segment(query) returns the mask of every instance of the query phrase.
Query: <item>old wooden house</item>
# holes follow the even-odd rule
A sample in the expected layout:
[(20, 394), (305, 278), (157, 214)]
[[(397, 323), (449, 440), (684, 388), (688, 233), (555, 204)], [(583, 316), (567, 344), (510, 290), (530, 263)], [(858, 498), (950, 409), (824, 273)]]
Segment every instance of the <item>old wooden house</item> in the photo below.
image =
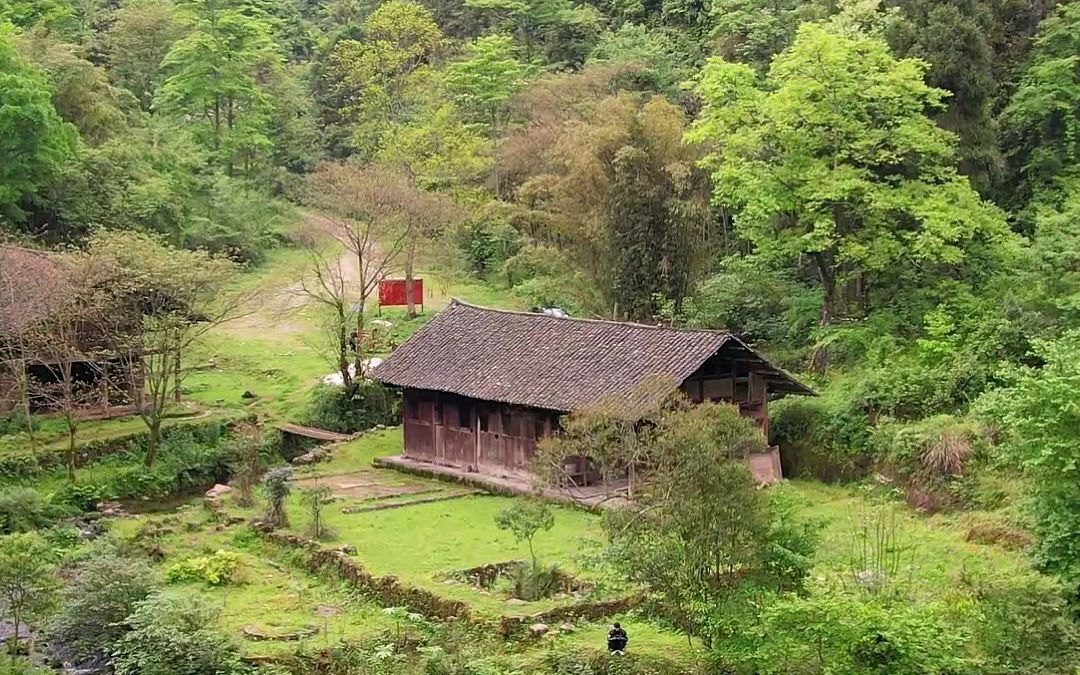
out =
[(108, 350), (109, 336), (103, 334), (100, 326), (76, 322), (66, 322), (72, 329), (68, 337), (71, 344), (60, 345), (55, 333), (58, 313), (73, 311), (69, 300), (73, 293), (72, 269), (58, 256), (44, 252), (0, 244), (0, 416), (17, 409), (28, 409), (31, 413), (48, 414), (56, 409), (56, 395), (50, 394), (67, 375), (78, 383), (79, 405), (85, 417), (105, 417), (134, 413), (142, 389), (140, 360), (129, 354), (116, 354)]
[[(655, 395), (656, 381), (680, 388), (693, 401), (722, 401), (734, 403), (768, 436), (768, 401), (787, 394), (814, 393), (733, 335), (717, 331), (676, 329), (621, 322), (562, 318), (556, 316), (482, 308), (455, 300), (372, 372), (374, 378), (403, 390), (404, 457), (490, 475), (525, 477), (538, 440), (556, 430), (562, 415), (600, 403), (623, 400), (632, 409), (636, 397)], [(764, 457), (750, 459), (752, 468), (762, 481), (779, 477), (779, 458), (775, 451)], [(587, 464), (575, 469), (582, 480), (588, 476)]]

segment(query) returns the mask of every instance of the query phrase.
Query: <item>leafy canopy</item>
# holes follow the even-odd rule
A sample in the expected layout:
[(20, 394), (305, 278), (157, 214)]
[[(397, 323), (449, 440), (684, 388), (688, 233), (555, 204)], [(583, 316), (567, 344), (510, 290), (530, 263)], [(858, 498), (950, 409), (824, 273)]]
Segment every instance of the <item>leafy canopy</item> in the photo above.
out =
[(0, 146), (0, 218), (15, 218), (21, 215), (18, 205), (26, 197), (33, 196), (42, 185), (57, 172), (76, 150), (78, 136), (75, 128), (62, 120), (52, 103), (52, 92), (41, 72), (26, 62), (17, 52), (10, 32), (0, 25)]

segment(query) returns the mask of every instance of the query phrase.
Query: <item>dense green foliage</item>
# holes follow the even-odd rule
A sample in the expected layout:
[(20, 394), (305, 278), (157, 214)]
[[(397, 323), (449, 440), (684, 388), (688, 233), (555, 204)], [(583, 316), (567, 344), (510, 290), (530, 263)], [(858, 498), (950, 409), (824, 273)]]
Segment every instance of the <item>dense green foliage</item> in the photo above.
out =
[(91, 558), (73, 568), (71, 581), (64, 589), (58, 604), (59, 610), (48, 625), (45, 638), (51, 657), (72, 663), (95, 667), (108, 663), (113, 647), (130, 628), (125, 620), (135, 609), (137, 604), (145, 600), (155, 588), (153, 572), (147, 564), (113, 555), (104, 555)]
[(368, 380), (354, 382), (348, 387), (321, 385), (312, 390), (304, 421), (314, 427), (345, 433), (352, 433), (366, 431), (380, 425), (392, 425), (398, 422), (400, 405), (397, 395), (382, 384)]
[[(71, 485), (54, 476), (61, 451), (29, 449), (33, 420), (0, 420), (0, 532), (27, 569), (43, 578), (52, 558), (36, 529), (60, 539), (55, 523), (105, 500), (154, 498), (202, 489), (239, 471), (242, 503), (250, 504), (262, 463), (254, 441), (239, 448), (216, 433), (163, 432), (162, 415), (182, 386), (198, 338), (226, 312), (239, 268), (262, 262), (271, 248), (301, 243), (315, 266), (288, 283), (332, 314), (333, 360), (348, 387), (315, 386), (298, 420), (342, 432), (363, 431), (399, 418), (396, 395), (349, 373), (361, 370), (371, 328), (364, 315), (379, 277), (428, 271), (471, 276), (528, 307), (558, 306), (574, 315), (733, 331), (815, 386), (822, 396), (770, 402), (771, 432), (788, 476), (874, 481), (921, 511), (981, 511), (969, 532), (1027, 545), (1045, 576), (979, 579), (947, 598), (893, 585), (883, 594), (807, 579), (815, 532), (782, 497), (758, 493), (733, 458), (766, 443), (728, 409), (654, 409), (642, 425), (599, 411), (565, 420), (563, 447), (591, 456), (604, 476), (631, 476), (629, 489), (658, 516), (609, 525), (608, 563), (647, 589), (652, 610), (707, 642), (723, 667), (740, 672), (871, 673), (1070, 673), (1076, 668), (1075, 622), (1066, 603), (1080, 599), (1079, 384), (1080, 380), (1080, 3), (1076, 0), (665, 0), (328, 0), (0, 0), (0, 238), (21, 245), (74, 251), (65, 260), (103, 265), (96, 293), (140, 317), (142, 332), (125, 344), (148, 354), (148, 440), (98, 459), (99, 445), (84, 448), (94, 473)], [(225, 672), (237, 665), (233, 648), (210, 633), (211, 611), (161, 597), (131, 607), (144, 585), (135, 572), (121, 580), (133, 593), (99, 598), (118, 632), (97, 634), (68, 611), (53, 626), (82, 660), (114, 658), (117, 672)], [(648, 672), (651, 665), (556, 653), (536, 673)], [(290, 475), (276, 470), (266, 484), (271, 523), (286, 526)], [(405, 672), (364, 645), (349, 666)], [(462, 653), (432, 657), (429, 672), (466, 672)], [(75, 569), (74, 588), (107, 574), (102, 568)], [(15, 484), (57, 478), (45, 491)]]
[(212, 625), (219, 610), (196, 598), (158, 594), (136, 604), (135, 610), (126, 620), (132, 629), (117, 642), (112, 663), (117, 675), (203, 675), (207, 673), (229, 675), (240, 671), (239, 657), (235, 645)]

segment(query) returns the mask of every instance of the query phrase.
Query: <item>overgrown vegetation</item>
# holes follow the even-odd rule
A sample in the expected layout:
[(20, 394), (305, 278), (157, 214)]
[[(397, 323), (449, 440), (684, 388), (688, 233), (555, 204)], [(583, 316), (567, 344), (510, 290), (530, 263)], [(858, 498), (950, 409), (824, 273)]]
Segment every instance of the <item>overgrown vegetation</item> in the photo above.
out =
[[(571, 415), (536, 467), (556, 483), (560, 457), (587, 455), (601, 477), (624, 480), (635, 506), (589, 524), (562, 512), (550, 532), (541, 506), (520, 506), (502, 518), (532, 558), (511, 581), (519, 598), (549, 596), (570, 547), (532, 546), (571, 523), (602, 537), (593, 586), (645, 594), (643, 614), (704, 644), (716, 667), (737, 672), (1074, 673), (1080, 580), (1080, 420), (1080, 144), (1080, 2), (972, 2), (964, 0), (736, 0), (643, 2), (450, 0), (304, 3), (287, 0), (7, 0), (0, 4), (0, 402), (0, 549), (9, 560), (0, 617), (17, 612), (45, 635), (53, 656), (131, 673), (240, 672), (237, 647), (213, 632), (214, 610), (149, 590), (141, 563), (116, 559), (115, 588), (104, 564), (79, 561), (104, 526), (84, 513), (112, 500), (148, 506), (230, 480), (238, 493), (219, 524), (254, 515), (258, 482), (278, 460), (252, 429), (226, 435), (218, 423), (172, 428), (175, 415), (241, 410), (352, 434), (399, 420), (397, 394), (364, 377), (373, 361), (423, 324), (411, 286), (390, 340), (373, 320), (379, 279), (426, 277), (425, 309), (466, 288), (484, 300), (517, 308), (559, 306), (573, 315), (732, 331), (810, 381), (821, 395), (770, 402), (770, 440), (725, 407), (662, 405), (629, 419), (604, 407)], [(409, 640), (366, 639), (282, 662), (285, 672), (571, 673), (688, 672), (691, 666), (607, 658), (574, 645), (507, 659), (482, 638), (417, 620)], [(391, 511), (376, 534), (314, 492), (290, 500), (290, 469), (271, 468), (263, 483), (268, 524), (325, 538), (327, 528), (380, 573), (460, 597), (434, 575), (496, 560), (406, 561), (377, 542), (412, 550), (411, 532), (437, 540), (444, 513), (477, 515), (493, 530), (495, 508), (458, 503), (421, 521)], [(785, 489), (757, 491), (737, 460), (777, 443), (787, 476), (837, 483), (874, 506), (865, 518), (833, 511), (822, 525)], [(919, 542), (904, 540), (905, 509), (982, 553), (1009, 550), (1007, 561), (919, 579)], [(188, 570), (151, 538), (147, 565), (166, 557), (176, 583), (206, 588), (218, 547), (191, 550)], [(46, 250), (55, 278), (15, 266), (7, 251)], [(128, 406), (137, 418), (102, 424), (82, 417), (107, 401)], [(372, 452), (346, 449), (328, 465), (342, 473), (369, 469)], [(143, 425), (143, 435), (116, 446), (109, 436)], [(345, 386), (321, 384), (323, 360)], [(458, 533), (478, 551), (502, 550)], [(109, 627), (84, 624), (99, 608)], [(53, 578), (68, 586), (53, 606)], [(489, 612), (502, 601), (469, 597)], [(835, 536), (840, 518), (860, 523)], [(289, 258), (295, 267), (259, 268)]]

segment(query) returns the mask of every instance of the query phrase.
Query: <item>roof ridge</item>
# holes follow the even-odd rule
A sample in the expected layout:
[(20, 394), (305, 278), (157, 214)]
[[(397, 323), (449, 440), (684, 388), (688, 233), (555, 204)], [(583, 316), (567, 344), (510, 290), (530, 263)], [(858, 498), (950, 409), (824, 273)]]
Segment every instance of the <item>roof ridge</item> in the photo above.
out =
[(646, 324), (638, 322), (567, 316), (563, 317), (528, 311), (488, 307), (465, 301), (458, 298), (451, 298), (450, 305), (459, 305), (474, 309), (496, 313), (536, 317), (540, 317), (557, 321), (566, 321), (582, 323), (594, 323), (686, 333), (701, 333), (734, 338), (734, 334), (728, 331), (700, 328), (686, 328), (658, 325)]

